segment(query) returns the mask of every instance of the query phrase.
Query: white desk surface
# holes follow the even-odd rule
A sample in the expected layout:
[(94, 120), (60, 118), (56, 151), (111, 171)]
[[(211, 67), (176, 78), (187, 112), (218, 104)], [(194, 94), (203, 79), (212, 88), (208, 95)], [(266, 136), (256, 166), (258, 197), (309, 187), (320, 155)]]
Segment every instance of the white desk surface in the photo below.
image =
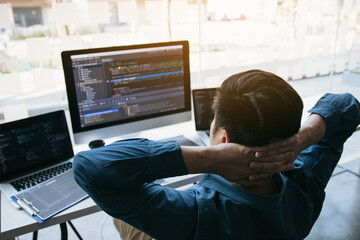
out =
[[(62, 223), (73, 219), (91, 214), (102, 210), (93, 202), (93, 200), (89, 198), (69, 208), (46, 221), (40, 224), (38, 223), (24, 211), (16, 209), (4, 195), (1, 195), (1, 206), (0, 210), (1, 214), (0, 223), (0, 233), (1, 231), (0, 239), (12, 239), (18, 236), (50, 226)], [(157, 140), (178, 136), (182, 134), (199, 145), (201, 145), (201, 140), (197, 137), (193, 121), (189, 121), (183, 123), (167, 126), (151, 130), (143, 131), (139, 133), (126, 135), (122, 136), (121, 139), (124, 139), (138, 137), (142, 137)], [(201, 179), (202, 174), (195, 174), (179, 177), (167, 178), (161, 185), (176, 188), (188, 184), (193, 183)], [(87, 150), (88, 148), (86, 144), (82, 145), (78, 145), (74, 146), (74, 152), (76, 153), (83, 150)], [(108, 144), (119, 139), (105, 139), (106, 144)]]

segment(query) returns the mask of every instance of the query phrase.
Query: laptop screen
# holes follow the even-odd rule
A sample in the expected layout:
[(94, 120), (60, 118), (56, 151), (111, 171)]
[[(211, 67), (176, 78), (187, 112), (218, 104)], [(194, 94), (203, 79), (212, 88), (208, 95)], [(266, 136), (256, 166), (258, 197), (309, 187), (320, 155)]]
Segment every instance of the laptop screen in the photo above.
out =
[(216, 88), (208, 88), (206, 89), (197, 89), (192, 91), (193, 97), (194, 110), (194, 114), (196, 129), (198, 131), (206, 130), (210, 130), (210, 126), (212, 121), (214, 117), (214, 114), (212, 110), (212, 105), (214, 96), (216, 92)]
[(74, 156), (73, 150), (69, 134), (64, 110), (53, 112), (6, 123), (0, 125), (0, 180), (3, 180), (14, 177), (27, 172), (36, 170), (57, 163), (67, 160)]

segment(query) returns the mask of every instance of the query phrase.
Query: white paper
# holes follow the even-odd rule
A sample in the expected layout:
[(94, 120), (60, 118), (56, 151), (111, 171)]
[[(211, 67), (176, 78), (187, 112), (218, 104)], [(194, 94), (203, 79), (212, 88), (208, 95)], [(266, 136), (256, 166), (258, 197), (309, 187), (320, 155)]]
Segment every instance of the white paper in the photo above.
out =
[(108, 2), (89, 2), (89, 14), (91, 23), (108, 23), (110, 22), (109, 13), (109, 7)]
[(117, 2), (118, 10), (118, 18), (120, 23), (123, 22), (136, 22), (137, 16), (137, 5), (135, 1), (119, 1)]
[(61, 38), (61, 46), (63, 51), (68, 50), (80, 49), (84, 48), (84, 43), (83, 45), (82, 37), (80, 36), (65, 36)]
[(0, 4), (0, 29), (3, 28), (10, 28), (11, 26), (11, 22), (13, 22), (11, 18), (10, 17), (9, 8), (7, 4)]
[(145, 1), (145, 9), (146, 21), (153, 23), (160, 23), (164, 21), (164, 10), (163, 1)]
[(50, 42), (49, 38), (45, 37), (41, 37), (43, 38), (27, 38), (26, 40), (28, 51), (28, 59), (33, 60), (39, 60), (50, 59), (51, 57), (51, 51)]
[(12, 73), (8, 74), (0, 74), (0, 97), (15, 95), (23, 93), (22, 92), (22, 84), (20, 80), (20, 75), (17, 73)]
[(4, 118), (5, 122), (8, 122), (17, 120), (29, 117), (28, 114), (28, 112), (26, 104), (18, 104), (14, 105), (10, 105), (4, 106), (3, 107)]
[(77, 24), (79, 20), (78, 15), (79, 15), (78, 12), (77, 5), (74, 3), (55, 3), (55, 9), (56, 13), (57, 21), (58, 24), (63, 25)]
[(55, 87), (54, 74), (52, 69), (36, 69), (32, 71), (35, 90), (39, 91), (55, 89)]

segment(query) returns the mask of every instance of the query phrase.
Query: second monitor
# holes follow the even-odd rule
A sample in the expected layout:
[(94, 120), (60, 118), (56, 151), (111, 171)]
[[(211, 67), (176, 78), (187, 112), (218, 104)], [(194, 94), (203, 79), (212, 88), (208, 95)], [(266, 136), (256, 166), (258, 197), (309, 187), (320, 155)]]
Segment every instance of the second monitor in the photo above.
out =
[(189, 53), (189, 46), (187, 41), (180, 41), (176, 42), (169, 42), (105, 48), (87, 49), (62, 52), (62, 59), (65, 77), (68, 100), (74, 138), (76, 143), (85, 143), (96, 139), (107, 138), (189, 120), (191, 119)]

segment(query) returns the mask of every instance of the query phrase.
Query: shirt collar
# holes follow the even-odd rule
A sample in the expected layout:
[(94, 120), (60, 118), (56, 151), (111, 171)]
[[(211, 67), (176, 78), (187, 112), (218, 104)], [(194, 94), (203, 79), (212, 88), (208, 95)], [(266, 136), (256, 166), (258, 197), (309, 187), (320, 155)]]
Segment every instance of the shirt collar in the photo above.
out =
[(228, 197), (245, 205), (258, 209), (270, 209), (275, 207), (282, 202), (281, 201), (285, 187), (285, 182), (282, 175), (278, 174), (274, 175), (275, 181), (280, 184), (280, 193), (276, 194), (277, 195), (265, 196), (255, 195), (255, 194), (248, 192), (235, 186), (230, 182), (218, 175), (212, 174), (205, 174), (201, 181), (197, 185), (211, 189), (212, 189)]

